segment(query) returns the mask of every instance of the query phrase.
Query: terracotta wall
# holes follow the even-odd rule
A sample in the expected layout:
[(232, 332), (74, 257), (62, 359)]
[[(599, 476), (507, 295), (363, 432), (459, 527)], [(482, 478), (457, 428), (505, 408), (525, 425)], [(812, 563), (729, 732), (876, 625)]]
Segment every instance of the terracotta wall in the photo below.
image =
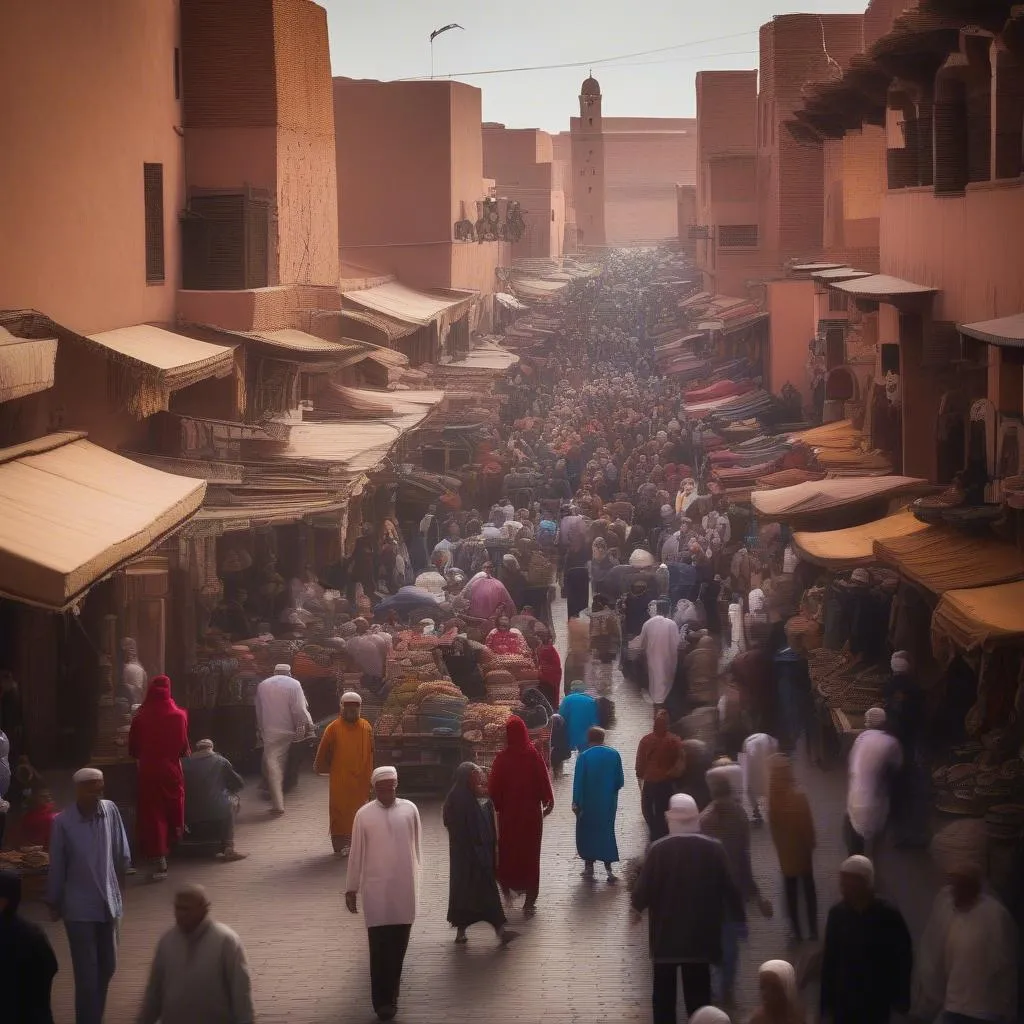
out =
[(455, 222), (465, 216), (476, 220), (476, 203), (485, 197), (482, 126), (482, 94), (480, 89), (462, 83), (450, 82), (451, 126), (451, 209), (448, 228), (450, 237)]
[(823, 241), (825, 250), (877, 249), (879, 244), (879, 223), (883, 193), (886, 187), (885, 131), (881, 128), (869, 126), (860, 131), (850, 131), (842, 140), (827, 140), (823, 146), (824, 168), (824, 210)]
[(331, 70), (326, 11), (308, 0), (274, 0), (274, 27), (277, 119), (277, 204), (279, 281), (291, 284), (336, 285), (338, 281), (338, 195), (335, 162), (335, 136)]
[(452, 239), (451, 196), (449, 83), (441, 81), (426, 82), (381, 82), (334, 78), (334, 107), (337, 163), (339, 244), (356, 264), (373, 268), (386, 265), (392, 260), (383, 245), (396, 250), (402, 246), (445, 243)]
[(782, 280), (767, 284), (767, 307), (770, 314), (770, 342), (768, 378), (768, 389), (777, 396), (785, 384), (790, 383), (800, 392), (806, 406), (810, 396), (806, 368), (809, 341), (816, 335), (814, 283), (808, 280)]
[[(176, 0), (110, 0), (98, 6), (70, 0), (48, 0), (44, 3), (5, 3), (0, 23), (4, 57), (0, 64), (0, 141), (0, 308), (34, 307), (79, 333), (92, 333), (145, 321), (172, 319), (179, 264), (178, 213), (182, 204), (182, 143), (174, 129), (182, 120), (174, 89), (174, 58), (178, 40)], [(145, 283), (143, 163), (163, 163), (165, 284)]]
[(779, 16), (760, 28), (760, 84), (758, 122), (760, 234), (765, 251), (775, 254), (776, 261), (820, 251), (823, 244), (824, 198), (824, 160), (822, 148), (796, 142), (782, 124), (802, 104), (806, 84), (832, 79), (835, 65), (843, 67), (863, 48), (863, 15), (814, 15), (796, 14)]
[(704, 160), (712, 156), (754, 153), (756, 148), (757, 122), (757, 70), (743, 71), (715, 71), (699, 72), (696, 77), (697, 131), (699, 159)]
[(941, 289), (935, 300), (934, 314), (937, 320), (964, 322), (977, 321), (1019, 313), (1024, 307), (1024, 277), (1020, 269), (1020, 241), (1024, 234), (1024, 186), (1020, 181), (971, 184), (963, 198), (936, 198), (931, 187), (889, 191), (884, 195), (881, 223), (881, 272)]

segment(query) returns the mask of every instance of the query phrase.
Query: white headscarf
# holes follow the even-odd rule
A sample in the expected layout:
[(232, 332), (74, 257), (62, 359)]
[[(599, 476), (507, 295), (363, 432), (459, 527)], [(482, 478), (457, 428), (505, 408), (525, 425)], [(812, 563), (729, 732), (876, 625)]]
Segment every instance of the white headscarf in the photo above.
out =
[(763, 590), (756, 588), (749, 592), (748, 599), (748, 606), (751, 614), (756, 614), (763, 613), (765, 609), (765, 596)]
[(665, 813), (670, 834), (674, 835), (698, 833), (700, 829), (699, 811), (696, 803), (692, 797), (683, 793), (676, 793), (670, 799), (669, 808)]
[(713, 1006), (704, 1006), (696, 1011), (689, 1019), (690, 1024), (731, 1024), (731, 1020), (725, 1012)]
[(759, 976), (770, 974), (777, 978), (783, 989), (788, 1003), (791, 1008), (798, 1004), (799, 996), (795, 970), (789, 962), (782, 960), (770, 960), (761, 965), (758, 972)]

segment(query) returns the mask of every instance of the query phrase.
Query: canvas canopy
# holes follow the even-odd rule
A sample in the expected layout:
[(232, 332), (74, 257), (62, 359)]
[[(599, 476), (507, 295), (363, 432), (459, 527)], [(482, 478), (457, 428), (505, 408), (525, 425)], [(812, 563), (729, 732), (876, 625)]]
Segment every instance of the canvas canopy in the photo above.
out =
[(933, 646), (939, 647), (946, 641), (964, 651), (989, 648), (1003, 644), (1024, 644), (1024, 580), (989, 587), (951, 590), (942, 595), (933, 615), (932, 624)]
[(48, 389), (54, 385), (55, 363), (58, 344), (57, 339), (41, 339), (17, 337), (4, 328), (0, 326), (0, 402), (10, 401)]
[(111, 360), (119, 371), (117, 387), (126, 395), (128, 407), (135, 415), (143, 418), (169, 408), (170, 394), (209, 378), (229, 376), (234, 370), (234, 346), (216, 344), (169, 330), (156, 324), (140, 324), (85, 336), (85, 342)]
[(904, 476), (875, 476), (832, 479), (804, 483), (788, 487), (752, 492), (751, 501), (754, 508), (761, 515), (782, 520), (811, 516), (881, 498), (892, 497), (929, 488), (926, 480)]
[(441, 331), (465, 314), (476, 294), (463, 292), (431, 293), (418, 291), (393, 280), (370, 288), (344, 293), (344, 300), (355, 305), (416, 326), (436, 324)]
[(139, 464), (89, 442), (83, 434), (66, 431), (0, 451), (0, 592), (16, 600), (53, 610), (63, 610), (79, 600), (91, 586), (125, 562), (143, 552), (189, 518), (201, 505), (207, 488), (204, 481), (176, 476)]
[(839, 530), (819, 532), (795, 532), (793, 538), (794, 546), (802, 559), (835, 572), (868, 565), (876, 561), (873, 547), (876, 540), (905, 536), (925, 530), (927, 526), (916, 519), (909, 510), (904, 509), (893, 515), (859, 526)]
[(950, 590), (972, 589), (1024, 578), (1024, 556), (1016, 548), (989, 537), (975, 536), (942, 526), (929, 526), (925, 530), (906, 536), (877, 540), (874, 545), (877, 558), (895, 567), (903, 577), (924, 587), (934, 594), (942, 594)]

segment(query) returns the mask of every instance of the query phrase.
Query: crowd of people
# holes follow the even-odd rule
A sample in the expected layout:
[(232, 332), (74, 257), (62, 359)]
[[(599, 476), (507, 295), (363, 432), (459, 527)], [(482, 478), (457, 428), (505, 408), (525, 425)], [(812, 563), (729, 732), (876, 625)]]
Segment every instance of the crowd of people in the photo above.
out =
[[(583, 877), (629, 884), (631, 913), (648, 918), (654, 1024), (676, 1022), (679, 985), (691, 1024), (730, 1021), (749, 911), (774, 914), (751, 869), (751, 831), (765, 823), (777, 855), (791, 937), (820, 946), (820, 1016), (837, 1024), (879, 1024), (906, 1013), (948, 1024), (1017, 1020), (1015, 926), (1003, 906), (985, 891), (983, 862), (962, 850), (944, 864), (947, 880), (916, 954), (901, 911), (878, 894), (876, 852), (890, 817), (890, 787), (916, 755), (912, 665), (904, 651), (892, 656), (891, 705), (870, 710), (850, 757), (845, 836), (849, 857), (838, 866), (841, 900), (828, 911), (821, 943), (813, 857), (817, 842), (814, 814), (793, 769), (810, 724), (810, 679), (799, 639), (784, 630), (793, 608), (793, 556), (780, 529), (755, 530), (744, 511), (709, 493), (705, 425), (684, 416), (682, 384), (654, 375), (650, 335), (677, 296), (658, 280), (658, 252), (614, 255), (592, 291), (594, 311), (586, 340), (557, 332), (508, 386), (510, 417), (497, 438), (508, 473), (486, 514), (428, 510), (415, 537), (392, 540), (404, 574), (377, 595), (377, 558), (368, 539), (349, 568), (370, 610), (346, 622), (345, 643), (371, 693), (383, 691), (389, 637), (431, 597), (434, 617), (421, 628), (455, 636), (445, 649), (452, 678), (472, 700), (481, 685), (478, 650), (533, 658), (537, 671), (536, 703), (553, 723), (551, 766), (572, 764), (572, 810)], [(372, 1006), (381, 1021), (395, 1018), (420, 879), (422, 826), (416, 804), (399, 796), (399, 770), (375, 764), (373, 731), (361, 714), (362, 696), (346, 691), (337, 718), (321, 736), (314, 769), (329, 776), (329, 832), (335, 853), (347, 858), (346, 905), (368, 928)], [(450, 854), (448, 919), (461, 946), (474, 924), (487, 923), (502, 948), (520, 936), (507, 919), (520, 895), (525, 920), (539, 913), (542, 840), (555, 800), (550, 767), (529, 737), (525, 711), (507, 721), (505, 746), (488, 770), (470, 761), (459, 766), (442, 810)], [(103, 773), (88, 767), (75, 775), (76, 801), (53, 820), (48, 904), (67, 929), (75, 975), (77, 1024), (100, 1024), (113, 968), (129, 848), (117, 806), (102, 798)], [(207, 741), (190, 751), (183, 717), (160, 679), (152, 681), (132, 728), (131, 748), (140, 765), (139, 850), (163, 879), (170, 840), (184, 829), (192, 789), (206, 794), (203, 814), (223, 857), (235, 860), (232, 808), (241, 780)], [(210, 919), (206, 893), (185, 885), (175, 897), (176, 926), (159, 944), (139, 1019), (149, 1024), (196, 1020), (251, 1024), (254, 1012), (244, 951), (237, 934)], [(616, 664), (651, 706), (652, 726), (628, 761), (641, 788), (646, 853), (634, 871), (618, 873), (617, 808), (627, 774), (614, 741), (613, 671)], [(283, 814), (289, 751), (314, 728), (302, 687), (284, 663), (256, 691), (270, 812)], [(0, 880), (0, 945), (31, 935), (17, 947), (31, 967), (3, 977), (25, 1021), (48, 1021), (48, 991), (56, 966), (46, 941), (19, 921), (15, 883)], [(795, 1024), (809, 1020), (795, 963), (777, 958), (759, 967), (756, 1024)], [(523, 563), (536, 551), (552, 561), (565, 599), (568, 642), (562, 653)], [(490, 549), (506, 541), (509, 553), (496, 564)]]

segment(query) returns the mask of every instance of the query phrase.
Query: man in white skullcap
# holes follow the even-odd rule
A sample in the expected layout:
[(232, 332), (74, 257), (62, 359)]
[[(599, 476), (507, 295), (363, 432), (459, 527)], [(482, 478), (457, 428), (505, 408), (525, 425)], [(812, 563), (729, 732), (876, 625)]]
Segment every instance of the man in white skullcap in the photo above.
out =
[(75, 1024), (101, 1024), (110, 982), (116, 969), (118, 929), (123, 909), (122, 892), (130, 860), (129, 845), (120, 813), (114, 802), (103, 799), (104, 777), (99, 769), (88, 767), (74, 773), (76, 802), (56, 815), (52, 828), (46, 899), (53, 921), (63, 919), (71, 953), (75, 984)]
[(179, 889), (174, 898), (175, 927), (164, 933), (156, 948), (137, 1024), (198, 1024), (202, 1022), (223, 1022), (227, 1024), (252, 1024), (255, 1018), (248, 964), (240, 938), (231, 928), (211, 918), (209, 898), (201, 885), (186, 885)]
[(677, 979), (680, 972), (687, 1013), (692, 1018), (699, 1008), (711, 1004), (711, 965), (722, 962), (722, 924), (727, 920), (746, 922), (745, 904), (733, 878), (722, 843), (700, 832), (700, 816), (694, 799), (685, 793), (672, 795), (666, 817), (670, 834), (651, 844), (632, 893), (632, 908), (638, 915), (647, 910), (649, 922), (649, 944), (654, 974), (652, 999), (654, 1024), (676, 1024)]
[(290, 665), (277, 664), (273, 675), (260, 682), (257, 688), (254, 701), (258, 728), (263, 748), (263, 770), (271, 804), (271, 815), (284, 814), (284, 779), (292, 744), (300, 742), (313, 734), (314, 727), (302, 686), (291, 674)]
[(905, 1014), (909, 1008), (913, 954), (910, 933), (899, 910), (876, 895), (874, 887), (875, 873), (872, 861), (862, 855), (853, 855), (840, 865), (841, 901), (830, 909), (827, 920), (821, 971), (821, 1021), (830, 1024), (888, 1024), (893, 1012)]
[(328, 775), (330, 779), (329, 804), (329, 829), (334, 852), (343, 858), (350, 852), (353, 823), (356, 814), (369, 798), (374, 758), (373, 732), (370, 723), (361, 716), (362, 696), (354, 691), (347, 691), (341, 696), (339, 716), (327, 726), (322, 736), (314, 762), (314, 771), (319, 775)]
[(865, 729), (854, 741), (849, 758), (847, 809), (845, 828), (848, 853), (873, 855), (888, 821), (892, 785), (903, 764), (903, 759), (899, 741), (885, 730), (886, 714), (881, 708), (872, 708), (865, 715)]
[(370, 777), (376, 799), (357, 810), (354, 821), (345, 897), (347, 909), (354, 914), (358, 912), (357, 895), (362, 890), (364, 919), (367, 927), (370, 952), (371, 995), (373, 1008), (380, 1020), (387, 1021), (396, 1016), (402, 970), (412, 924), (415, 918), (421, 866), (421, 824), (418, 810), (413, 802), (397, 797), (398, 772), (393, 766), (376, 768)]

